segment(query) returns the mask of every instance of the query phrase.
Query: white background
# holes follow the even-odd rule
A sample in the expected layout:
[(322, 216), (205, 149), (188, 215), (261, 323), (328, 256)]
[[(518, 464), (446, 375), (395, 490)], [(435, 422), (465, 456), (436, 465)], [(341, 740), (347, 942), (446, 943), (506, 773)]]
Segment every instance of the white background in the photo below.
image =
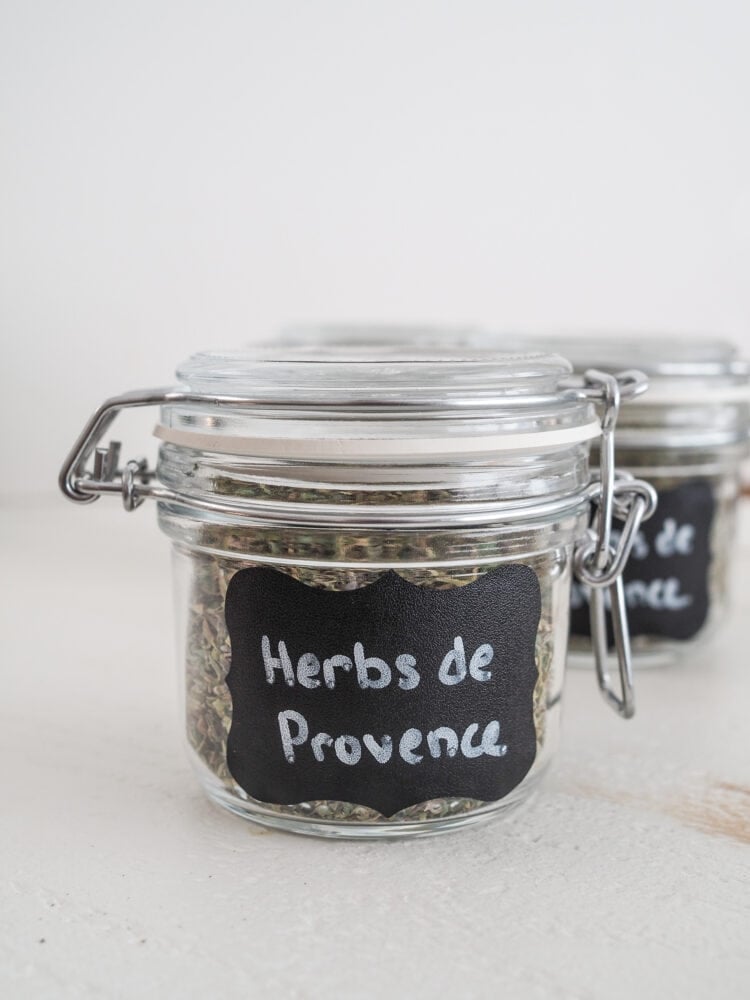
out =
[[(746, 654), (750, 591), (736, 587), (737, 607), (717, 637), (672, 669), (639, 672), (637, 718), (624, 725), (602, 703), (590, 673), (572, 670), (566, 682), (565, 733), (557, 767), (533, 808), (498, 824), (433, 841), (353, 845), (271, 835), (220, 812), (204, 799), (182, 753), (174, 678), (167, 545), (150, 510), (127, 517), (115, 501), (80, 510), (54, 493), (57, 468), (83, 421), (103, 397), (133, 387), (170, 382), (175, 364), (193, 350), (261, 337), (283, 322), (325, 319), (480, 322), (512, 328), (632, 328), (704, 332), (735, 337), (750, 355), (750, 2), (465, 0), (296, 1), (0, 0), (0, 391), (1, 691), (0, 706), (0, 994), (16, 1000), (160, 1000), (279, 996), (291, 1000), (399, 997), (651, 1000), (735, 1000), (750, 981), (747, 845), (750, 841)], [(745, 512), (737, 539), (737, 569), (748, 579), (750, 523)], [(147, 420), (131, 424), (125, 456), (143, 451)]]
[(416, 0), (259, 2), (4, 0), (0, 36), (3, 103), (0, 187), (2, 297), (2, 491), (52, 490), (60, 460), (90, 409), (108, 394), (170, 380), (176, 362), (195, 349), (262, 337), (281, 322), (319, 319), (477, 321), (522, 328), (596, 327), (702, 331), (734, 337), (750, 352), (750, 58), (750, 4), (743, 2), (499, 2)]

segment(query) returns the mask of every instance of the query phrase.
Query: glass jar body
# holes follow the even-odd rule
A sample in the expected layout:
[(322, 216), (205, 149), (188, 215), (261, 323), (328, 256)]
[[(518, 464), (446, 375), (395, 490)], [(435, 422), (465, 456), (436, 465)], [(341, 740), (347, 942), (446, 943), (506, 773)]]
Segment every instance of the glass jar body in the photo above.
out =
[[(687, 650), (709, 638), (725, 617), (731, 596), (732, 558), (738, 502), (741, 490), (740, 469), (746, 446), (736, 443), (703, 448), (690, 447), (679, 440), (669, 445), (650, 443), (617, 446), (617, 469), (648, 481), (656, 490), (660, 501), (653, 519), (643, 526), (623, 576), (628, 607), (633, 662), (639, 667), (656, 666), (677, 661)], [(585, 626), (578, 635), (575, 607), (577, 588), (574, 588), (573, 631), (570, 648), (576, 663), (591, 664), (590, 643)]]
[[(268, 502), (268, 515), (263, 523), (160, 505), (160, 525), (173, 542), (179, 658), (185, 669), (185, 715), (189, 756), (204, 789), (214, 801), (240, 815), (263, 824), (302, 833), (357, 838), (434, 834), (486, 819), (526, 799), (553, 758), (559, 735), (562, 685), (567, 650), (573, 549), (585, 531), (588, 514), (579, 492), (587, 477), (586, 449), (577, 446), (566, 466), (565, 488), (575, 479), (579, 493), (562, 513), (507, 523), (461, 527), (461, 504), (492, 492), (486, 470), (474, 482), (471, 474), (438, 493), (443, 506), (456, 503), (455, 525), (366, 527), (346, 523), (352, 508), (377, 510), (383, 504), (425, 511), (425, 497), (435, 498), (435, 482), (429, 491), (389, 487), (385, 493), (369, 482), (361, 489), (321, 488), (319, 472), (314, 487), (296, 478), (262, 484), (235, 461), (229, 475), (216, 475), (218, 461), (194, 454), (197, 478), (231, 494), (241, 490)], [(529, 772), (509, 794), (494, 802), (456, 795), (427, 798), (388, 816), (360, 801), (322, 799), (278, 804), (253, 798), (237, 783), (228, 766), (227, 743), (234, 706), (226, 678), (233, 660), (225, 613), (226, 591), (238, 571), (260, 566), (268, 567), (316, 589), (345, 592), (368, 586), (390, 571), (421, 589), (443, 591), (464, 587), (497, 568), (514, 565), (530, 567), (539, 579), (542, 608), (534, 646), (538, 676), (533, 692), (533, 718), (537, 750)], [(308, 509), (306, 526), (273, 520), (274, 499)], [(315, 523), (315, 506), (340, 503), (340, 524)], [(175, 477), (175, 461), (184, 470), (186, 456), (165, 451), (161, 478)], [(513, 470), (497, 477), (497, 490), (502, 492)], [(557, 476), (546, 482), (546, 493), (553, 492)]]

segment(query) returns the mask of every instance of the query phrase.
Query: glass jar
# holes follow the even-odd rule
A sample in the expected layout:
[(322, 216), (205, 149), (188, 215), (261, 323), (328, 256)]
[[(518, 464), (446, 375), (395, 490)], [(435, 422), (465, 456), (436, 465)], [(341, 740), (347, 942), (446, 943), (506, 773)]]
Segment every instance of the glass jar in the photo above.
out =
[[(278, 343), (330, 352), (346, 344), (360, 350), (407, 341), (438, 350), (443, 348), (558, 351), (572, 362), (577, 373), (592, 369), (613, 373), (635, 367), (647, 375), (650, 391), (624, 410), (619, 421), (617, 468), (648, 480), (659, 493), (659, 508), (637, 537), (624, 578), (633, 655), (640, 666), (669, 663), (695, 643), (710, 636), (725, 615), (729, 602), (737, 503), (741, 490), (741, 464), (747, 456), (750, 425), (750, 381), (748, 364), (739, 358), (736, 348), (726, 341), (667, 336), (604, 334), (597, 336), (565, 335), (521, 335), (471, 327), (331, 325), (291, 327), (278, 333)], [(590, 664), (590, 588), (584, 583), (573, 581), (570, 649), (574, 661)], [(615, 638), (609, 623), (609, 647)]]
[[(569, 363), (550, 354), (337, 355), (322, 361), (301, 352), (246, 351), (198, 354), (178, 369), (179, 387), (130, 394), (105, 402), (81, 434), (60, 476), (67, 497), (85, 503), (104, 493), (119, 493), (129, 511), (150, 497), (158, 502), (159, 524), (173, 543), (180, 659), (185, 669), (185, 712), (189, 754), (201, 784), (213, 801), (256, 822), (297, 832), (346, 837), (386, 837), (440, 832), (488, 818), (526, 799), (550, 763), (558, 742), (573, 568), (617, 599), (618, 574), (634, 530), (652, 508), (648, 488), (637, 482), (591, 482), (589, 449), (599, 439), (609, 453), (618, 397), (634, 395), (646, 385), (640, 374), (619, 383), (612, 376), (572, 379)], [(119, 445), (95, 447), (120, 409), (159, 404), (159, 466), (151, 471), (143, 461), (118, 466)], [(621, 622), (620, 691), (615, 690), (602, 661), (599, 682), (608, 701), (625, 717), (633, 713), (626, 626)], [(626, 521), (619, 548), (610, 543), (610, 515)], [(592, 502), (600, 513), (590, 529)]]
[[(624, 577), (633, 652), (637, 665), (658, 664), (676, 659), (687, 647), (709, 636), (727, 612), (742, 460), (746, 457), (750, 420), (750, 394), (747, 364), (738, 358), (736, 347), (723, 341), (664, 337), (629, 336), (612, 338), (568, 337), (524, 340), (525, 345), (561, 349), (579, 371), (592, 368), (615, 372), (633, 366), (649, 375), (649, 391), (624, 410), (618, 426), (617, 467), (648, 480), (658, 492), (659, 504), (655, 516), (640, 529)], [(589, 653), (586, 586), (574, 584), (571, 649), (577, 653)]]

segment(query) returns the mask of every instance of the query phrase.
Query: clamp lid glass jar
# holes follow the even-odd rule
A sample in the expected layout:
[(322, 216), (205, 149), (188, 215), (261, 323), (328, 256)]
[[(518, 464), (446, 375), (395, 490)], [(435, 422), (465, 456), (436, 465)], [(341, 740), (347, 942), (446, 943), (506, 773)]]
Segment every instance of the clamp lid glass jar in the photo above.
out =
[[(63, 468), (60, 485), (69, 497), (80, 502), (119, 491), (130, 510), (148, 497), (158, 500), (160, 525), (173, 542), (181, 657), (185, 665), (187, 734), (191, 758), (207, 794), (226, 808), (259, 822), (302, 832), (346, 836), (388, 836), (434, 832), (485, 818), (525, 798), (551, 759), (557, 741), (573, 567), (623, 611), (619, 574), (638, 524), (653, 508), (649, 488), (635, 480), (591, 482), (587, 453), (593, 440), (603, 441), (602, 455), (609, 455), (620, 396), (636, 395), (646, 385), (641, 375), (571, 378), (569, 363), (549, 354), (454, 353), (339, 355), (320, 361), (299, 352), (248, 351), (197, 355), (179, 369), (180, 387), (123, 396), (105, 403), (87, 425)], [(122, 406), (160, 404), (160, 458), (155, 472), (139, 461), (118, 469), (117, 448), (94, 448)], [(619, 618), (620, 685), (616, 690), (600, 655), (600, 684), (608, 701), (625, 717), (633, 713), (626, 621)], [(625, 520), (621, 546), (611, 544), (611, 517)], [(599, 513), (590, 528), (591, 502)]]
[[(640, 663), (656, 663), (674, 658), (686, 645), (711, 633), (727, 608), (741, 462), (746, 453), (750, 423), (750, 388), (748, 364), (739, 358), (735, 346), (722, 340), (693, 340), (675, 337), (626, 336), (614, 338), (566, 337), (525, 342), (562, 350), (580, 372), (591, 366), (614, 372), (624, 363), (643, 369), (649, 377), (649, 391), (623, 412), (618, 428), (617, 467), (646, 478), (659, 492), (658, 514), (641, 530), (624, 578), (634, 653)], [(588, 631), (585, 588), (575, 587), (572, 632), (584, 636), (583, 649)]]

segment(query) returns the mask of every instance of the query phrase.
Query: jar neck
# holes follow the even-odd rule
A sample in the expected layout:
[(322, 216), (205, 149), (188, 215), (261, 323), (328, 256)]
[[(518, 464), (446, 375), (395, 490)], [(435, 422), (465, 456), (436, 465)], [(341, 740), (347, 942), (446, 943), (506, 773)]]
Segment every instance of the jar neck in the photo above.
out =
[(622, 409), (618, 426), (617, 438), (618, 450), (632, 452), (644, 449), (655, 449), (728, 453), (746, 444), (750, 431), (750, 405), (739, 401), (660, 404), (650, 403), (647, 398)]
[(588, 443), (580, 443), (555, 452), (496, 455), (461, 463), (420, 464), (312, 463), (224, 455), (167, 444), (161, 445), (157, 473), (159, 482), (187, 498), (207, 503), (222, 499), (241, 505), (254, 503), (359, 506), (417, 506), (488, 503), (508, 505), (575, 499), (590, 481)]
[(692, 479), (697, 477), (738, 479), (742, 461), (747, 457), (748, 447), (746, 443), (707, 448), (684, 446), (643, 446), (639, 447), (623, 446), (618, 444), (616, 451), (616, 463), (618, 468), (650, 481), (658, 488), (658, 482), (664, 478), (675, 479)]

